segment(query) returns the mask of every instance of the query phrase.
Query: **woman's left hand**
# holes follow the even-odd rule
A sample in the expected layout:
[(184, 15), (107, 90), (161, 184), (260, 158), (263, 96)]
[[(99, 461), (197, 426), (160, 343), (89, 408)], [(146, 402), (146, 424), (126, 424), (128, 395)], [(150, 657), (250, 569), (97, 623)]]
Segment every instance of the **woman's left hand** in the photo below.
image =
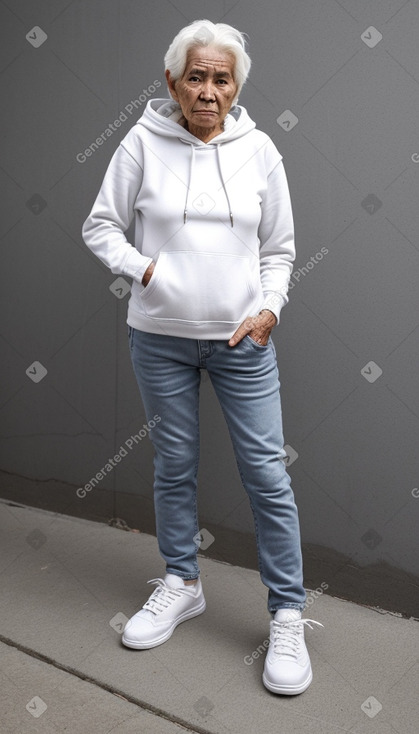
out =
[(257, 316), (248, 316), (237, 329), (228, 342), (231, 347), (236, 346), (247, 334), (256, 342), (264, 346), (268, 343), (269, 337), (273, 328), (276, 324), (276, 318), (272, 312), (264, 308)]

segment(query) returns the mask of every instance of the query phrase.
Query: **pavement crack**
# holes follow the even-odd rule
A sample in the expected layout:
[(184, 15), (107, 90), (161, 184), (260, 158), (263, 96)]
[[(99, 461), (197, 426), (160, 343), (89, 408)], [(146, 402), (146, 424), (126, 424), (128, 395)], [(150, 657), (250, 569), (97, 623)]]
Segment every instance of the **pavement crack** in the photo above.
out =
[(192, 732), (192, 734), (216, 734), (216, 732), (210, 730), (199, 726), (192, 725), (187, 721), (136, 697), (91, 677), (76, 669), (70, 666), (62, 664), (50, 657), (0, 634), (0, 642), (14, 648), (31, 657), (54, 667), (68, 674), (76, 677), (122, 699), (127, 702), (135, 705), (140, 709), (160, 718), (175, 724), (187, 732)]

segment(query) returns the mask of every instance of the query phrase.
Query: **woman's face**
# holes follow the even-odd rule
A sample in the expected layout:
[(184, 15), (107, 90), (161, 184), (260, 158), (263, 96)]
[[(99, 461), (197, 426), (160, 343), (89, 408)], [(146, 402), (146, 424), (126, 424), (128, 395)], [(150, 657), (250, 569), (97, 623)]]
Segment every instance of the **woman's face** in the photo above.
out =
[(232, 105), (237, 93), (237, 86), (234, 80), (234, 55), (210, 46), (205, 47), (197, 46), (189, 50), (185, 70), (181, 78), (175, 82), (171, 81), (170, 72), (166, 71), (166, 76), (169, 88), (174, 99), (179, 103), (191, 133), (206, 141), (223, 130), (223, 122)]

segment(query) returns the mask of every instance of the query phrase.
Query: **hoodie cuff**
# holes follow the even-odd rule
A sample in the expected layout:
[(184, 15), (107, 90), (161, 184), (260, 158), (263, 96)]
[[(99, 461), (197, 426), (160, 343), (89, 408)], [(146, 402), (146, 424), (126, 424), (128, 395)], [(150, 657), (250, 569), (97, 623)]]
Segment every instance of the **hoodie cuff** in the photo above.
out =
[(260, 310), (268, 310), (272, 312), (276, 318), (278, 324), (280, 320), (280, 313), (283, 307), (288, 302), (288, 298), (283, 296), (276, 292), (272, 292), (265, 294), (265, 299), (263, 304)]
[(264, 308), (263, 307), (259, 313), (260, 314), (263, 312), (267, 311), (274, 315), (275, 321), (276, 322), (274, 325), (275, 327), (278, 323), (278, 318), (276, 314), (270, 309)]
[(149, 266), (153, 261), (153, 259), (142, 255), (135, 249), (133, 247), (133, 251), (130, 255), (124, 266), (124, 274), (132, 278), (137, 282), (141, 284), (143, 277), (145, 272)]

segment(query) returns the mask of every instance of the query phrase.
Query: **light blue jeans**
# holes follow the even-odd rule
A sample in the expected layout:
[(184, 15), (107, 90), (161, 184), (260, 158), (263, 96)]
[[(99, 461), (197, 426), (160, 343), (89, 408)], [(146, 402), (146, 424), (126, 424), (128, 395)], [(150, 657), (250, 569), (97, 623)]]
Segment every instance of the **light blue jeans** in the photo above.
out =
[(148, 421), (157, 414), (161, 419), (149, 432), (155, 451), (154, 497), (157, 535), (160, 552), (166, 563), (166, 571), (186, 579), (199, 577), (196, 536), (199, 530), (196, 495), (199, 454), (199, 390), (201, 369), (207, 370), (227, 422), (242, 482), (249, 498), (254, 518), (261, 580), (268, 588), (268, 610), (273, 613), (280, 608), (304, 608), (306, 595), (303, 587), (302, 564), (298, 513), (285, 464), (281, 459), (284, 455), (279, 380), (275, 349), (271, 338), (266, 346), (259, 345), (247, 336), (233, 348), (224, 340), (198, 340), (143, 332), (129, 327), (130, 354)]

